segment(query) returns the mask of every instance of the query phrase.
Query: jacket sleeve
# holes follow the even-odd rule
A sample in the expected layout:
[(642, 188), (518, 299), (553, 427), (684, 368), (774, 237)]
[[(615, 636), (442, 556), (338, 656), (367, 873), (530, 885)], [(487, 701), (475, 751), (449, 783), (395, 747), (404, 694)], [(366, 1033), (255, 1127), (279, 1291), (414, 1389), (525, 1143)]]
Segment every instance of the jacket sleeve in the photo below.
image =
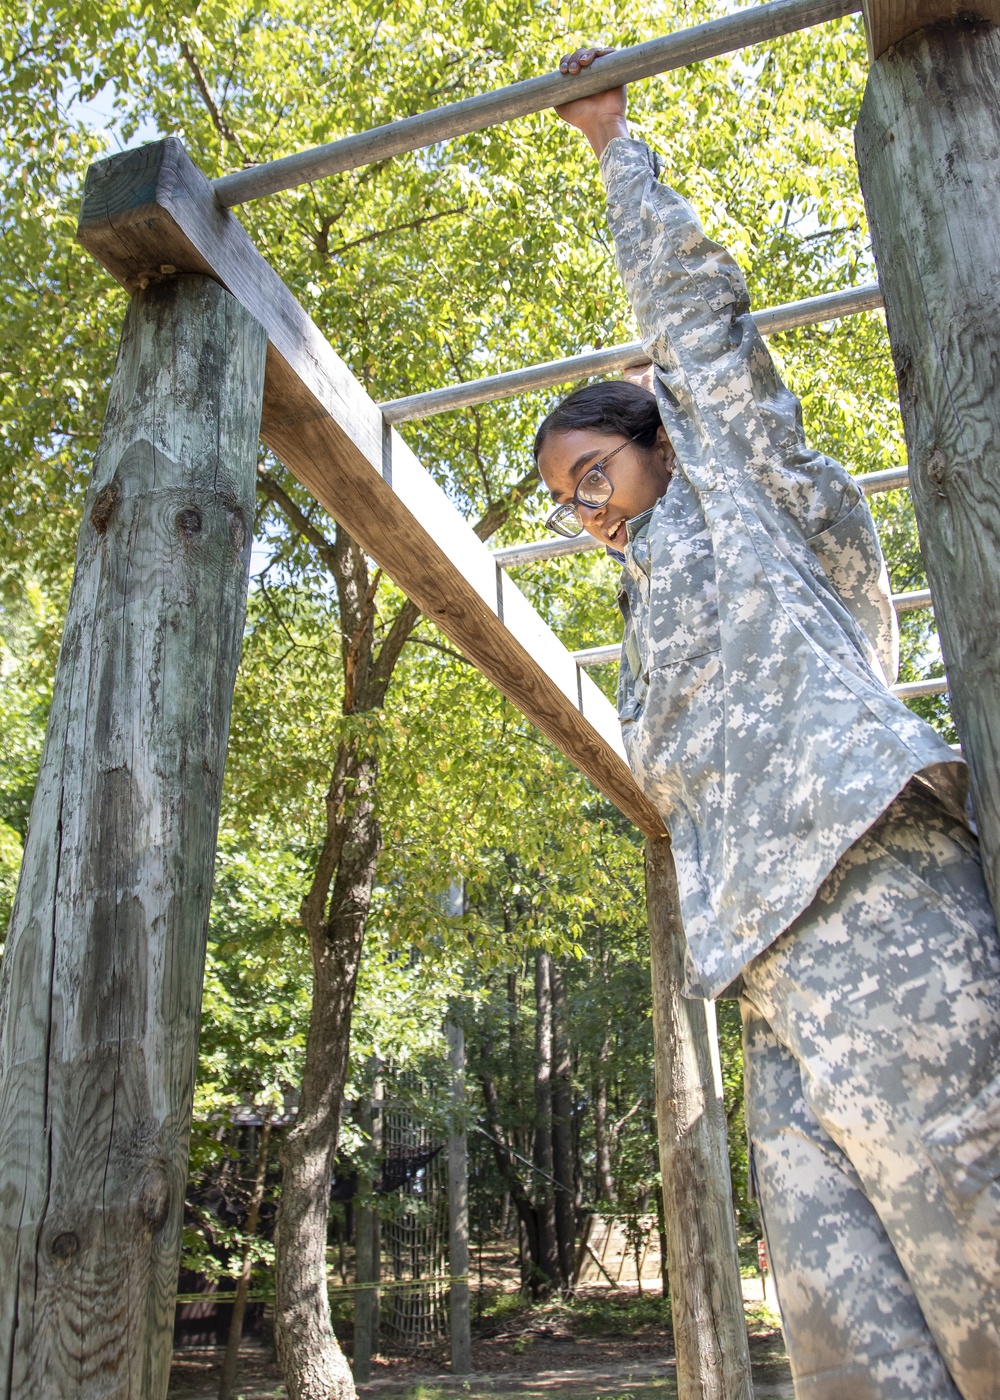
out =
[(859, 487), (841, 465), (806, 446), (799, 402), (782, 381), (752, 317), (745, 279), (730, 253), (706, 237), (696, 214), (683, 198), (658, 180), (661, 162), (645, 143), (618, 137), (608, 144), (600, 160), (619, 271), (638, 323), (642, 344), (653, 361), (660, 412), (680, 465), (697, 485), (733, 490), (758, 503), (760, 518), (783, 545), (807, 544), (877, 656), (888, 684), (896, 678), (898, 635), (887, 573), (868, 506)]

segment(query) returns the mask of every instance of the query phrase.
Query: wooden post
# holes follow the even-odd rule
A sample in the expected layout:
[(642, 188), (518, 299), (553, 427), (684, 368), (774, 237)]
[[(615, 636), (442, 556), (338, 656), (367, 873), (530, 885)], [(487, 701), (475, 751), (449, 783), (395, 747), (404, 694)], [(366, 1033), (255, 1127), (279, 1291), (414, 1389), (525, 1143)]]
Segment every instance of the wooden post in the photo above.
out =
[(446, 1026), (451, 1073), (452, 1124), (448, 1139), (448, 1200), (449, 1204), (450, 1316), (451, 1364), (454, 1375), (467, 1375), (472, 1371), (469, 1272), (469, 1231), (467, 1142), (464, 1122), (465, 1104), (465, 1042), (462, 1028), (450, 1022)]
[(645, 854), (647, 909), (650, 936), (657, 1119), (679, 1400), (751, 1400), (753, 1394), (739, 1270), (713, 1003), (682, 997), (685, 946), (676, 880), (669, 839), (647, 840)]
[(0, 1031), (0, 1395), (6, 1400), (157, 1400), (167, 1392), (207, 928), (223, 769), (246, 604), (266, 342), (263, 330), (232, 296), (207, 277), (183, 275), (138, 293), (128, 312), (83, 520), (46, 741), (3, 969)]
[(359, 1286), (355, 1295), (352, 1373), (356, 1383), (371, 1380), (371, 1359), (377, 1353), (379, 1344), (381, 1251), (379, 1211), (375, 1192), (380, 1173), (383, 1136), (383, 1101), (384, 1089), (376, 1060), (371, 1100), (362, 1109), (361, 1126), (369, 1135), (367, 1187), (368, 1197), (355, 1209), (356, 1281)]
[[(856, 133), (858, 164), (883, 291), (909, 457), (911, 490), (948, 674), (953, 712), (971, 772), (986, 873), (994, 907), (1000, 907), (1000, 369), (996, 329), (1000, 321), (1000, 31), (981, 21), (942, 23), (900, 39), (873, 63)], [(869, 36), (888, 34), (885, 21), (906, 7), (871, 2), (868, 8)], [(923, 5), (924, 22), (936, 17)]]

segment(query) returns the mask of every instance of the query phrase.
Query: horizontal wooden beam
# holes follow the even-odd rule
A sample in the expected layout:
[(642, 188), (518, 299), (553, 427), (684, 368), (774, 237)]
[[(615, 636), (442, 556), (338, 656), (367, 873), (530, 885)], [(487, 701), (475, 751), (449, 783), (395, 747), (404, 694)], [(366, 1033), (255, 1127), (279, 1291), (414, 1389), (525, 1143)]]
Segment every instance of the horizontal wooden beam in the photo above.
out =
[[(387, 421), (394, 423), (416, 420), (464, 407), (509, 397), (579, 379), (618, 372), (649, 364), (649, 360), (639, 340), (627, 344), (605, 348), (384, 402), (380, 406)], [(762, 334), (767, 335), (877, 309), (882, 306), (882, 297), (877, 282), (776, 306), (754, 313), (754, 320)]]
[(503, 570), (381, 413), (229, 211), (219, 206), (209, 181), (196, 169), (180, 142), (172, 138), (103, 161), (89, 170), (78, 233), (81, 243), (129, 290), (181, 273), (207, 273), (228, 289), (262, 324), (269, 338), (261, 437), (309, 491), (464, 654), (647, 835), (663, 834), (662, 820), (635, 783), (626, 763), (616, 712)]
[(599, 59), (592, 68), (572, 77), (558, 72), (545, 74), (269, 162), (218, 178), (213, 183), (219, 203), (230, 207), (327, 176), (360, 167), (565, 103), (572, 98), (580, 98), (842, 17), (860, 10), (861, 0), (774, 0), (742, 9), (717, 19), (614, 52)]
[(1000, 24), (1000, 0), (863, 0), (862, 6), (868, 47), (869, 61), (873, 63), (889, 49), (911, 34), (932, 24), (960, 19), (967, 20), (977, 18), (993, 24)]
[[(504, 569), (603, 548), (593, 536), (583, 533), (571, 539), (560, 536), (549, 536), (540, 540), (502, 547), (492, 551), (492, 558)], [(877, 472), (858, 475), (854, 478), (866, 495), (908, 487), (909, 471), (906, 465)], [(916, 594), (899, 596), (917, 597), (922, 595)]]

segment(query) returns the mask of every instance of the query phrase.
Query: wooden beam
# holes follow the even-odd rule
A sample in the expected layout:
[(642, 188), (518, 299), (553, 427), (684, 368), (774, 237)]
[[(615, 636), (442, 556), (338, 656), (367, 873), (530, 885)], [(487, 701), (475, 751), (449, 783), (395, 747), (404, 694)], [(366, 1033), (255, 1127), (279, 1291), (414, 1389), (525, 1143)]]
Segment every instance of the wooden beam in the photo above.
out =
[(229, 207), (323, 177), (366, 165), (555, 106), (574, 98), (580, 98), (726, 53), (857, 12), (862, 0), (772, 0), (766, 4), (749, 6), (711, 21), (604, 55), (593, 68), (571, 77), (558, 71), (532, 78), (367, 131), (218, 178), (213, 184), (220, 203)]
[(891, 48), (910, 35), (932, 24), (976, 17), (991, 24), (1000, 24), (1000, 0), (861, 0), (868, 48), (869, 62), (873, 63)]
[(246, 607), (265, 350), (264, 332), (235, 300), (207, 277), (184, 277), (135, 299), (126, 320), (83, 519), (44, 749), (6, 952), (0, 1032), (0, 1387), (6, 1400), (164, 1400), (168, 1385), (213, 865), (231, 707)]
[(656, 1114), (679, 1400), (752, 1400), (753, 1392), (739, 1269), (714, 1003), (683, 996), (686, 946), (676, 877), (669, 841), (662, 839), (645, 843), (645, 872), (651, 963)]
[(262, 323), (269, 338), (261, 438), (402, 589), (490, 680), (647, 835), (663, 833), (661, 818), (636, 785), (626, 761), (615, 710), (509, 578), (399, 436), (384, 423), (380, 411), (253, 244), (232, 213), (218, 206), (209, 181), (198, 171), (179, 142), (171, 138), (96, 164), (88, 173), (78, 238), (130, 291), (183, 270), (206, 273), (218, 280)]
[(911, 493), (938, 624), (955, 721), (970, 768), (986, 876), (995, 907), (1000, 907), (1000, 362), (995, 328), (1000, 321), (1000, 222), (997, 217), (997, 190), (1000, 185), (1000, 29), (973, 22), (924, 27), (882, 54), (872, 68), (856, 132), (858, 164), (886, 306), (888, 332), (896, 368), (910, 467)]

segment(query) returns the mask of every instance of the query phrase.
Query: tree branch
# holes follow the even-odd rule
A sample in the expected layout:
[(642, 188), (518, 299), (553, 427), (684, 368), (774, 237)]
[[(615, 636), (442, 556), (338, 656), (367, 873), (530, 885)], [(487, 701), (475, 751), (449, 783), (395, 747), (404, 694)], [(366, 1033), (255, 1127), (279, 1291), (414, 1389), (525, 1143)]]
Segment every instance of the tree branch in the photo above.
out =
[(246, 163), (250, 163), (250, 158), (241, 141), (223, 116), (215, 102), (203, 72), (186, 40), (181, 39), (179, 45), (181, 54), (191, 71), (204, 103), (220, 136), (235, 146)]
[(287, 493), (277, 480), (264, 470), (259, 468), (257, 476), (257, 487), (263, 496), (278, 506), (292, 527), (300, 533), (317, 551), (326, 567), (332, 574), (336, 574), (336, 550), (334, 544), (319, 530), (311, 523), (305, 514)]
[(412, 230), (450, 216), (462, 213), (468, 208), (467, 203), (456, 208), (416, 217), (409, 221), (360, 236), (328, 251), (325, 256), (332, 259), (351, 249), (400, 232)]
[(532, 492), (540, 480), (537, 465), (536, 464), (497, 501), (491, 503), (480, 519), (472, 528), (480, 540), (484, 542), (506, 523), (511, 514)]
[(406, 639), (409, 643), (421, 645), (436, 649), (446, 655), (467, 665), (475, 665), (461, 653), (443, 644), (426, 637), (411, 635)]

